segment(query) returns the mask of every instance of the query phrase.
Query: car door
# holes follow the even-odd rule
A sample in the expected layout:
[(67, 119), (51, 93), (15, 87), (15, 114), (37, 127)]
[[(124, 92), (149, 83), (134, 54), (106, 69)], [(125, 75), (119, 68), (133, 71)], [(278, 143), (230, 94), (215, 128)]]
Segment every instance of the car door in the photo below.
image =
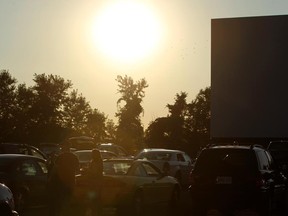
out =
[(25, 190), (26, 192), (25, 197), (26, 195), (26, 200), (27, 205), (31, 206), (35, 206), (42, 205), (45, 200), (46, 195), (47, 169), (44, 171), (45, 163), (31, 158), (30, 159), (26, 158), (28, 159), (19, 160), (16, 166), (15, 173), (17, 180), (18, 190), (22, 191)]
[(171, 190), (171, 186), (167, 180), (167, 177), (165, 177), (160, 173), (158, 169), (151, 164), (149, 163), (143, 163), (142, 165), (144, 169), (146, 174), (146, 178), (149, 179), (149, 183), (145, 185), (147, 192), (147, 199), (154, 203), (157, 203), (166, 201), (170, 198)]
[(177, 153), (176, 156), (178, 165), (179, 165), (181, 172), (181, 183), (184, 184), (188, 183), (188, 180), (190, 172), (192, 168), (192, 163), (190, 157), (184, 153)]

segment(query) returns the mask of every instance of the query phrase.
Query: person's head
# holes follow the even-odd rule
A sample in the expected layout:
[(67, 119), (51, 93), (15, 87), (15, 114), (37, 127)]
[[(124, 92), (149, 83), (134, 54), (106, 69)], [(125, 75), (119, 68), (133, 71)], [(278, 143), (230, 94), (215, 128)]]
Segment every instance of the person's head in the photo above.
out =
[(62, 144), (61, 149), (62, 152), (70, 152), (70, 148), (71, 146), (70, 145), (70, 141), (69, 140), (65, 140)]
[(97, 149), (93, 149), (92, 152), (92, 160), (102, 161), (102, 157), (100, 151)]

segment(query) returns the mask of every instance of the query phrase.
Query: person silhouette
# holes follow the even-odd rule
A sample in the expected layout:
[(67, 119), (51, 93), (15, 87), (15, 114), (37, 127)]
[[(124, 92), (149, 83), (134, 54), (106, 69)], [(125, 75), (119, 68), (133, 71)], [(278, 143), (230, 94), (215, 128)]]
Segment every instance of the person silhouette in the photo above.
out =
[(50, 195), (49, 197), (50, 209), (49, 207), (50, 216), (57, 216), (65, 214), (69, 208), (75, 187), (75, 175), (79, 169), (79, 162), (78, 158), (75, 154), (70, 151), (70, 141), (65, 141), (62, 145), (61, 152), (55, 160), (55, 163), (52, 170), (48, 180), (48, 191)]
[(87, 177), (90, 184), (91, 192), (90, 190), (91, 204), (92, 216), (96, 215), (98, 216), (102, 215), (102, 210), (101, 195), (102, 189), (101, 191), (103, 180), (103, 162), (100, 151), (97, 149), (93, 149), (92, 152), (92, 158), (89, 164), (88, 169)]

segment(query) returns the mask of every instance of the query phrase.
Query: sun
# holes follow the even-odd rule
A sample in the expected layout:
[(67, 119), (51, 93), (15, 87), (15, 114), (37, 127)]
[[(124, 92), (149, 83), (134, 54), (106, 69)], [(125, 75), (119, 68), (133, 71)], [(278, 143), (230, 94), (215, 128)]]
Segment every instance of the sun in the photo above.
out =
[(118, 1), (107, 6), (97, 15), (93, 24), (92, 39), (97, 49), (106, 56), (116, 61), (124, 63), (133, 63), (143, 59), (153, 53), (159, 44), (162, 35), (161, 26), (159, 20), (148, 6), (145, 5), (136, 1)]

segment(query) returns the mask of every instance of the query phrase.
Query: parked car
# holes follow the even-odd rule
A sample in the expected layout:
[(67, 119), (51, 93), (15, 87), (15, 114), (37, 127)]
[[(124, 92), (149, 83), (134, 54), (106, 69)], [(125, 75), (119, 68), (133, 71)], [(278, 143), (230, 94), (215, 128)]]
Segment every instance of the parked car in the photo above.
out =
[[(103, 162), (103, 178), (101, 198), (103, 207), (104, 206), (116, 207), (119, 215), (133, 215), (138, 216), (142, 214), (144, 210), (144, 206), (162, 203), (167, 204), (171, 208), (175, 207), (179, 199), (180, 191), (180, 186), (178, 182), (174, 177), (165, 175), (155, 166), (151, 162), (143, 160), (123, 159), (108, 159)], [(87, 176), (83, 175), (78, 175), (76, 179), (77, 183), (78, 193), (83, 195), (79, 197), (79, 201), (89, 200), (89, 185), (87, 188)]]
[(127, 151), (122, 147), (118, 145), (111, 143), (101, 143), (103, 144), (99, 144), (95, 147), (100, 150), (104, 150), (109, 151), (114, 153), (119, 157), (123, 157), (123, 158), (127, 157), (131, 157)]
[[(78, 157), (80, 165), (80, 168), (87, 168), (87, 167), (90, 162), (92, 158), (92, 150), (80, 150), (72, 152)], [(109, 151), (103, 150), (99, 150), (102, 158), (104, 160), (106, 159), (117, 158), (117, 155), (114, 153)]]
[(35, 156), (41, 158), (45, 160), (47, 159), (44, 153), (39, 150), (39, 149), (33, 146), (27, 144), (17, 143), (0, 143), (0, 155), (3, 154), (19, 154), (30, 155)]
[(274, 160), (280, 168), (283, 173), (284, 173), (287, 178), (288, 176), (288, 141), (282, 140), (278, 140), (280, 141), (271, 141), (268, 146), (267, 149), (270, 153), (272, 156)]
[(17, 216), (19, 215), (15, 209), (15, 205), (13, 195), (10, 189), (5, 185), (0, 183), (0, 212), (1, 216)]
[(58, 155), (61, 149), (61, 146), (59, 144), (55, 143), (40, 143), (39, 146), (39, 150), (43, 153), (45, 154), (46, 158), (48, 158), (55, 154)]
[(73, 149), (78, 150), (89, 150), (95, 148), (96, 144), (95, 146), (94, 138), (85, 136), (78, 136), (76, 137), (72, 137), (68, 139), (70, 143), (70, 147)]
[(9, 187), (13, 193), (16, 209), (20, 214), (25, 208), (45, 206), (46, 202), (46, 198), (47, 170), (46, 161), (40, 158), (28, 155), (18, 154), (2, 154), (0, 157), (0, 182), (3, 183)]
[(192, 168), (192, 160), (188, 154), (182, 151), (178, 150), (164, 149), (155, 148), (152, 148), (148, 149), (144, 149), (139, 152), (135, 157), (135, 159), (145, 159), (150, 161), (155, 165), (161, 170), (178, 179), (178, 180), (182, 186), (187, 186), (189, 181), (189, 175)]
[(192, 202), (194, 213), (193, 215), (207, 215), (210, 209), (216, 209), (224, 215), (234, 215), (238, 210), (249, 209), (257, 215), (271, 215), (273, 209), (285, 210), (286, 191), (287, 179), (277, 168), (269, 152), (259, 145), (214, 145), (206, 147), (202, 150), (196, 160), (195, 165), (190, 175), (190, 179), (191, 183), (189, 189), (192, 198)]

